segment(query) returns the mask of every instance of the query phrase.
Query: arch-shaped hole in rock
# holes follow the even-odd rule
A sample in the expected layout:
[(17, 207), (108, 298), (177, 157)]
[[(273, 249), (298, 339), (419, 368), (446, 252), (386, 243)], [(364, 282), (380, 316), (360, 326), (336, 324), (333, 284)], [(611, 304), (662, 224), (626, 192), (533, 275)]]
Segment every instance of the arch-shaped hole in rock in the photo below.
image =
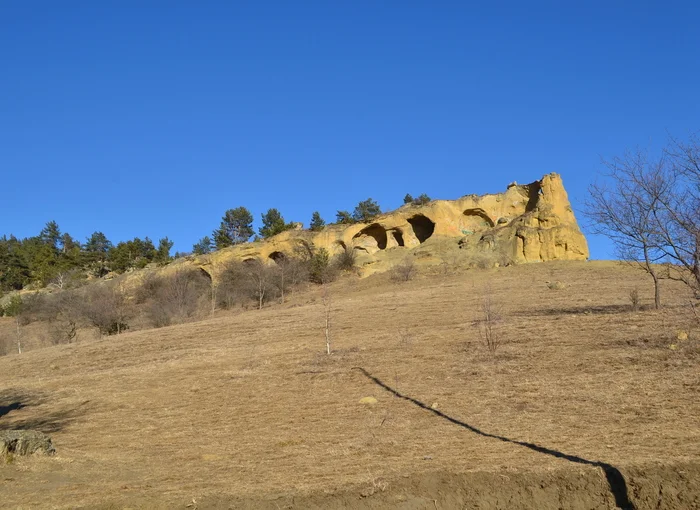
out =
[(270, 259), (279, 264), (280, 263), (284, 261), (287, 257), (286, 256), (283, 252), (277, 251), (273, 251), (269, 256)]
[(379, 224), (375, 223), (363, 229), (354, 236), (354, 238), (358, 238), (364, 236), (369, 236), (374, 238), (377, 243), (378, 248), (382, 250), (386, 249), (387, 243), (387, 234), (385, 229)]
[(463, 225), (472, 230), (482, 230), (486, 228), (493, 228), (495, 225), (494, 221), (489, 217), (483, 209), (477, 208), (465, 210), (463, 214), (467, 217), (466, 221)]
[(199, 269), (201, 273), (201, 276), (203, 276), (208, 279), (211, 284), (212, 279), (212, 275), (207, 271), (203, 268), (200, 267)]
[(242, 261), (244, 265), (245, 264), (251, 264), (249, 265), (255, 264), (259, 261), (258, 260), (254, 258), (247, 258)]
[(421, 244), (422, 243), (432, 236), (435, 228), (435, 223), (427, 217), (421, 214), (419, 214), (412, 217), (407, 220), (413, 229), (415, 235)]
[(394, 238), (398, 245), (399, 246), (405, 246), (402, 232), (397, 229), (392, 231), (393, 238)]

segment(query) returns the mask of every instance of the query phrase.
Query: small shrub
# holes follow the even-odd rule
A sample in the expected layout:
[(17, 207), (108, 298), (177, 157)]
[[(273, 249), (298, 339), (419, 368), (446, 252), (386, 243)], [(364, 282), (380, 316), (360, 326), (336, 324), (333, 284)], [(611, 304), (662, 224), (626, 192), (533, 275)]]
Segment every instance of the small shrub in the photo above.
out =
[(562, 290), (566, 288), (566, 285), (560, 281), (555, 281), (551, 282), (547, 282), (547, 287), (551, 290)]
[(639, 292), (637, 288), (635, 288), (629, 292), (629, 297), (631, 308), (631, 309), (634, 313), (640, 309), (640, 299)]
[(339, 270), (348, 271), (354, 271), (356, 264), (356, 251), (351, 248), (346, 248), (340, 253), (336, 256), (335, 261), (335, 265)]
[(392, 268), (391, 273), (391, 279), (394, 281), (404, 282), (412, 280), (415, 276), (417, 272), (417, 268), (414, 262), (411, 258), (406, 258), (402, 263), (397, 265)]
[(327, 283), (333, 281), (336, 275), (334, 269), (330, 263), (330, 256), (327, 250), (323, 248), (321, 248), (314, 253), (310, 260), (309, 269), (309, 278), (311, 282), (319, 284)]

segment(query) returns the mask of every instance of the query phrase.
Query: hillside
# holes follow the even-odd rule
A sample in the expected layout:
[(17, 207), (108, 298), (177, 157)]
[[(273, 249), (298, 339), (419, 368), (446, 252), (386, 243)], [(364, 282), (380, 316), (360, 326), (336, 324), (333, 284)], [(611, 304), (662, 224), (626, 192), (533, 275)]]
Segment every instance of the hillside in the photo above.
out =
[[(171, 327), (123, 334), (102, 341), (62, 345), (0, 357), (0, 428), (35, 428), (51, 434), (58, 452), (55, 457), (18, 458), (0, 467), (3, 508), (292, 508), (534, 508), (610, 508), (632, 502), (638, 508), (694, 508), (700, 503), (700, 398), (700, 331), (688, 309), (687, 291), (667, 281), (664, 310), (629, 311), (629, 292), (639, 286), (643, 304), (651, 303), (651, 288), (641, 272), (610, 262), (550, 262), (485, 270), (423, 271), (414, 281), (398, 283), (381, 274), (362, 279), (347, 276), (330, 285), (333, 354), (325, 355), (323, 301), (318, 287), (294, 294), (286, 304)], [(499, 345), (491, 354), (478, 331), (486, 297), (499, 312), (492, 332)], [(363, 397), (376, 397), (376, 404), (360, 404)], [(678, 331), (689, 333), (689, 339), (679, 340)]]

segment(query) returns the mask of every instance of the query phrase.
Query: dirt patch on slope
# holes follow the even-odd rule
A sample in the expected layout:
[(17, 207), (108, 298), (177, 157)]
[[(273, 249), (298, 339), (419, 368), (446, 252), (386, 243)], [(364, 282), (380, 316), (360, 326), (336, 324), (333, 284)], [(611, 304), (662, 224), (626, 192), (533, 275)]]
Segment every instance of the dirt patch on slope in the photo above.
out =
[[(393, 508), (405, 510), (466, 508), (471, 509), (605, 509), (622, 508), (678, 510), (696, 508), (700, 505), (700, 467), (696, 463), (672, 466), (654, 465), (626, 470), (623, 474), (625, 481), (624, 495), (614, 494), (603, 470), (590, 467), (539, 472), (515, 472), (507, 470), (458, 474), (441, 472), (422, 474), (396, 480), (368, 479), (368, 484), (343, 493), (320, 496), (300, 497), (282, 496), (272, 500), (210, 498), (198, 502), (198, 509), (285, 509), (294, 508), (335, 510), (340, 509), (366, 509)], [(621, 501), (620, 497), (627, 497), (627, 501)]]

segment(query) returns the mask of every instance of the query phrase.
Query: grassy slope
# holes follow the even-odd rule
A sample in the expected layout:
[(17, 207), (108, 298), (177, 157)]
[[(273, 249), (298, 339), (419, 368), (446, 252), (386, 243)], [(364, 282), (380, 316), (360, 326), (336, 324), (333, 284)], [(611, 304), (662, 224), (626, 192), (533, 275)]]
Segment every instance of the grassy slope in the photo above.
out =
[[(92, 505), (102, 501), (181, 504), (209, 495), (252, 496), (333, 491), (346, 487), (386, 486), (403, 476), (438, 470), (453, 471), (571, 468), (569, 461), (473, 433), (389, 393), (352, 367), (361, 367), (388, 385), (444, 413), (487, 432), (621, 467), (658, 462), (700, 461), (700, 398), (700, 334), (687, 309), (686, 291), (669, 283), (665, 289), (666, 310), (626, 311), (629, 291), (638, 285), (646, 304), (652, 300), (649, 285), (640, 272), (608, 262), (540, 264), (445, 275), (421, 275), (410, 283), (391, 283), (385, 275), (340, 281), (332, 286), (335, 354), (324, 356), (323, 310), (318, 289), (296, 295), (288, 304), (169, 328), (131, 333), (103, 341), (53, 347), (0, 358), (0, 407), (18, 401), (25, 406), (0, 417), (0, 427), (31, 426), (51, 432), (59, 454), (54, 458), (22, 459), (0, 468), (4, 506)], [(494, 358), (486, 351), (472, 322), (479, 318), (479, 304), (488, 286), (504, 320), (496, 330), (502, 342)], [(550, 290), (545, 282), (555, 280), (568, 284), (564, 290)], [(365, 395), (379, 399), (374, 407), (357, 403)], [(689, 340), (676, 341), (677, 329), (690, 330)]]

